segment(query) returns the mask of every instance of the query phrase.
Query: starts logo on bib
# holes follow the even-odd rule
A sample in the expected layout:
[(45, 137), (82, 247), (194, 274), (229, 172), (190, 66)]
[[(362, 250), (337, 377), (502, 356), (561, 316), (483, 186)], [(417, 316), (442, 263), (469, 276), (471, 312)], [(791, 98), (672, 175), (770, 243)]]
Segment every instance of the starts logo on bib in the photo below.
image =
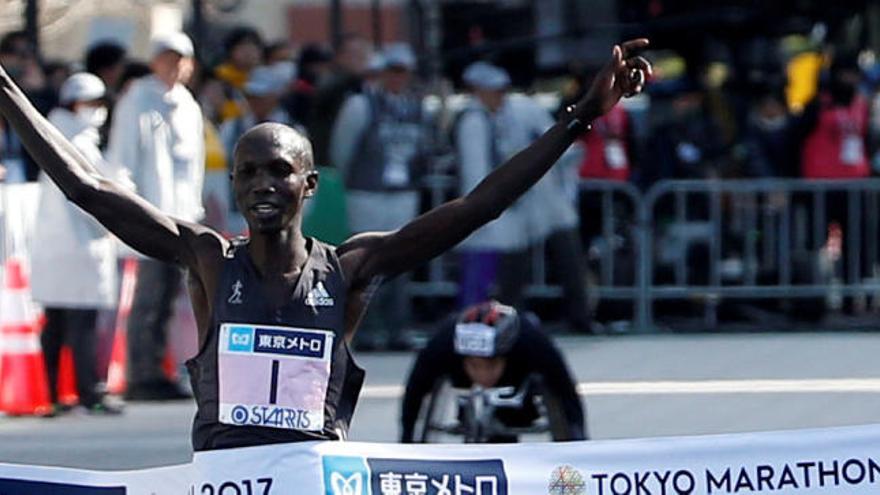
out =
[(498, 459), (484, 460), (423, 460), (370, 458), (343, 456), (323, 456), (323, 467), (325, 495), (508, 495), (507, 481), (502, 461)]

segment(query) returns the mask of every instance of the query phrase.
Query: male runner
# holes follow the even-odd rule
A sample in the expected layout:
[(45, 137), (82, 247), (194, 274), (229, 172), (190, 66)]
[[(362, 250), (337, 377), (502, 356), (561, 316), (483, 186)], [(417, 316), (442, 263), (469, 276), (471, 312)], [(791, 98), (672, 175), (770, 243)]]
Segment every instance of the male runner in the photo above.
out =
[(189, 290), (198, 326), (199, 354), (188, 363), (198, 408), (192, 432), (193, 447), (196, 451), (298, 441), (339, 439), (345, 436), (365, 374), (351, 359), (348, 347), (372, 292), (381, 281), (411, 269), (444, 252), (499, 214), (540, 178), (593, 119), (608, 111), (623, 96), (638, 93), (652, 70), (647, 60), (632, 53), (648, 45), (644, 38), (614, 46), (610, 60), (596, 78), (589, 93), (537, 141), (491, 173), (472, 192), (424, 214), (396, 231), (359, 234), (336, 248), (304, 236), (301, 231), (303, 201), (315, 193), (318, 183), (309, 140), (287, 126), (269, 123), (254, 127), (241, 137), (234, 151), (233, 192), (250, 230), (250, 238), (240, 242), (227, 240), (208, 227), (171, 218), (148, 202), (99, 174), (93, 166), (37, 111), (5, 71), (0, 68), (0, 114), (9, 121), (34, 159), (71, 201), (89, 213), (124, 242), (147, 256), (183, 265), (188, 271)]

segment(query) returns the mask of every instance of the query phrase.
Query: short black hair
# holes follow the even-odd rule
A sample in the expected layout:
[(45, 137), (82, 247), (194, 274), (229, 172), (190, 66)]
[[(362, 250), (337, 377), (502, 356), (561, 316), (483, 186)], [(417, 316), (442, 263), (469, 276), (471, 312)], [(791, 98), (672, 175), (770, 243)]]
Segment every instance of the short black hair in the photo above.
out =
[(123, 63), (126, 56), (126, 49), (118, 43), (111, 41), (104, 41), (91, 46), (88, 50), (85, 57), (85, 70), (93, 74), (97, 74), (102, 70)]
[(223, 45), (225, 53), (228, 55), (232, 52), (235, 47), (246, 41), (250, 41), (255, 43), (262, 49), (264, 45), (262, 38), (256, 30), (250, 27), (244, 26), (235, 28), (225, 37)]
[(860, 71), (859, 56), (857, 52), (851, 51), (842, 51), (833, 55), (830, 67), (830, 73), (835, 74), (846, 71)]
[(331, 51), (321, 44), (315, 43), (310, 43), (303, 46), (299, 55), (298, 64), (301, 70), (305, 66), (315, 63), (322, 63), (332, 61), (332, 55)]
[(17, 30), (5, 34), (0, 40), (0, 54), (18, 54), (16, 46), (17, 42), (23, 40), (30, 44), (30, 39), (26, 32), (21, 30)]
[(275, 52), (289, 48), (289, 44), (285, 41), (276, 41), (271, 43), (266, 44), (263, 50), (264, 59), (268, 60)]
[(136, 61), (131, 61), (126, 64), (119, 82), (119, 86), (120, 88), (124, 87), (126, 83), (132, 80), (147, 76), (152, 72), (148, 64)]
[(366, 42), (367, 38), (359, 33), (353, 32), (343, 32), (339, 38), (338, 44), (335, 48), (336, 53), (343, 50), (349, 43), (358, 41), (362, 41)]
[(59, 70), (63, 70), (68, 72), (68, 73), (72, 71), (71, 65), (64, 61), (60, 60), (52, 60), (46, 61), (43, 65), (43, 71), (46, 75), (50, 75), (55, 72)]

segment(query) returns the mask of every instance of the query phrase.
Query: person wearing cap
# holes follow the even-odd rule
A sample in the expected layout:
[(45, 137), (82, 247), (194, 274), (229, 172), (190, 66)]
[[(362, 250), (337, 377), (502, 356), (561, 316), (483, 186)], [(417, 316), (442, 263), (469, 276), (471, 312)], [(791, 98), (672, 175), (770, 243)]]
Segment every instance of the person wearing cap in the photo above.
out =
[[(568, 324), (576, 331), (589, 331), (591, 324), (584, 281), (586, 270), (577, 231), (578, 217), (563, 188), (564, 175), (558, 166), (545, 176), (496, 221), (485, 226), (473, 234), (460, 245), (461, 275), (460, 306), (466, 306), (486, 299), (493, 283), (497, 282), (499, 301), (516, 306), (522, 305), (522, 290), (526, 280), (529, 248), (547, 243), (551, 268), (563, 287)], [(473, 95), (457, 117), (453, 129), (453, 137), (460, 168), (460, 189), (463, 194), (471, 191), (496, 167), (524, 148), (553, 124), (551, 114), (525, 95), (509, 94), (510, 78), (504, 69), (485, 62), (477, 62), (465, 68), (463, 79)]]
[(387, 65), (385, 57), (383, 53), (379, 52), (371, 55), (368, 61), (364, 75), (364, 81), (365, 85), (370, 86), (376, 84), (380, 79)]
[[(512, 307), (503, 305), (493, 300), (472, 305), (444, 320), (424, 349), (419, 352), (408, 377), (401, 407), (401, 443), (416, 442), (416, 423), (425, 398), (445, 379), (455, 388), (468, 389), (474, 387), (488, 388), (511, 387), (518, 389), (531, 378), (538, 377), (542, 388), (557, 401), (562, 413), (564, 427), (554, 434), (556, 440), (587, 440), (584, 409), (576, 390), (576, 386), (562, 354), (543, 330), (537, 317), (530, 313), (520, 313)], [(530, 425), (540, 416), (532, 401), (526, 401), (520, 409), (497, 409), (497, 419), (504, 425), (510, 427), (525, 427)], [(500, 435), (489, 442), (516, 442), (516, 435)], [(549, 405), (550, 397), (545, 397), (545, 402)]]
[[(245, 113), (238, 117), (224, 122), (220, 129), (220, 137), (228, 156), (233, 155), (235, 145), (241, 135), (255, 125), (266, 122), (275, 122), (287, 125), (294, 125), (286, 111), (279, 106), (280, 99), (289, 79), (279, 72), (275, 66), (260, 66), (251, 71), (248, 81), (243, 85), (242, 90), (246, 103)], [(226, 229), (229, 234), (243, 234), (247, 227), (236, 207), (230, 192), (227, 196), (227, 207)]]
[(317, 191), (319, 179), (309, 140), (292, 128), (276, 123), (262, 123), (242, 135), (235, 149), (232, 182), (237, 202), (250, 230), (246, 238), (228, 239), (210, 227), (169, 214), (112, 179), (102, 176), (37, 110), (0, 65), (0, 114), (10, 122), (40, 166), (64, 192), (67, 198), (97, 219), (121, 240), (144, 255), (187, 269), (190, 299), (197, 324), (199, 353), (187, 362), (197, 408), (192, 429), (192, 450), (201, 451), (346, 438), (365, 377), (349, 349), (377, 285), (425, 264), (453, 247), (473, 231), (496, 218), (553, 166), (557, 159), (588, 126), (625, 96), (639, 93), (652, 70), (649, 62), (636, 54), (649, 44), (644, 38), (615, 45), (603, 70), (597, 75), (590, 92), (529, 147), (495, 169), (473, 192), (438, 206), (396, 230), (354, 235), (336, 247), (302, 233), (303, 207)]
[[(346, 101), (334, 126), (331, 141), (331, 162), (343, 178), (347, 189), (347, 207), (349, 226), (353, 233), (395, 230), (417, 216), (420, 198), (418, 188), (426, 153), (429, 130), (419, 96), (411, 89), (411, 82), (416, 63), (415, 55), (407, 44), (392, 44), (382, 52), (384, 63), (379, 78), (362, 93), (353, 95)], [(375, 347), (407, 348), (402, 331), (407, 319), (408, 307), (404, 276), (386, 285), (378, 294), (374, 312), (368, 315), (363, 327), (365, 336), (362, 340), (364, 348), (371, 347), (370, 336)]]
[[(126, 170), (127, 180), (136, 193), (164, 213), (184, 221), (197, 222), (203, 218), (202, 194), (205, 162), (203, 116), (198, 104), (185, 86), (192, 74), (194, 49), (191, 41), (184, 33), (174, 32), (158, 36), (152, 40), (151, 74), (133, 81), (116, 105), (108, 146), (108, 160)], [(141, 259), (131, 313), (128, 322), (127, 399), (142, 400), (179, 398), (185, 395), (164, 375), (161, 365), (166, 352), (167, 327), (172, 314), (172, 305), (181, 284), (181, 272), (177, 266), (156, 260)]]
[[(59, 363), (62, 345), (68, 344), (71, 348), (80, 403), (90, 413), (115, 413), (120, 411), (106, 402), (96, 388), (98, 383), (96, 355), (96, 323), (99, 309), (111, 309), (115, 306), (117, 279), (114, 240), (101, 225), (67, 200), (62, 192), (43, 172), (39, 177), (40, 193), (38, 213), (41, 228), (35, 230), (32, 248), (32, 292), (34, 300), (45, 308), (46, 324), (41, 334), (41, 343), (47, 371), (51, 400), (57, 412), (60, 408), (57, 391)], [(59, 105), (49, 113), (49, 120), (101, 174), (112, 177), (116, 174), (105, 160), (99, 148), (99, 129), (106, 118), (107, 110), (104, 102), (105, 86), (98, 77), (87, 73), (78, 73), (69, 77), (60, 88)]]

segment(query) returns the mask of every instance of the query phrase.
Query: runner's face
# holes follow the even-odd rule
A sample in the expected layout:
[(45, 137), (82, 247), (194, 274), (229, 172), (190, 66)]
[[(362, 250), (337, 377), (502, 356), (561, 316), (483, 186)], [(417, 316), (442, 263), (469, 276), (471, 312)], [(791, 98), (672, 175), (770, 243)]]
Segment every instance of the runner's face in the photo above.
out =
[(290, 226), (293, 221), (299, 217), (304, 198), (311, 196), (317, 186), (317, 173), (307, 167), (291, 146), (285, 145), (283, 140), (275, 140), (270, 144), (255, 142), (242, 142), (236, 150), (233, 177), (233, 187), (237, 203), (248, 224), (250, 231), (266, 234), (277, 232)]
[(506, 361), (504, 357), (482, 358), (484, 357), (472, 357), (470, 356), (463, 359), (463, 366), (468, 376), (475, 385), (479, 385), (485, 388), (490, 388), (496, 386), (500, 379), (505, 369)]

